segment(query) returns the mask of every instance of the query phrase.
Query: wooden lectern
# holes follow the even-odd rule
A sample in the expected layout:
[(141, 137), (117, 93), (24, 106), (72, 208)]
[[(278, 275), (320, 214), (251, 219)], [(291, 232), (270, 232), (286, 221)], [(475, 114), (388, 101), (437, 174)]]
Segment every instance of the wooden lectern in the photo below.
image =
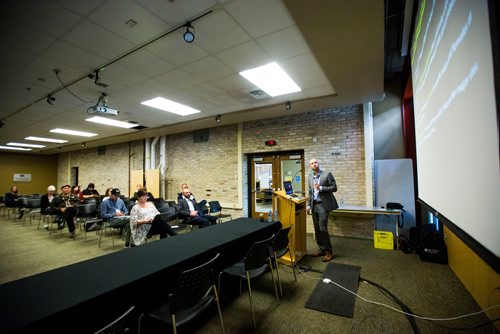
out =
[(292, 260), (287, 253), (279, 260), (288, 265), (292, 265), (292, 261), (296, 263), (307, 253), (306, 238), (306, 199), (302, 197), (291, 197), (284, 191), (274, 191), (274, 208), (278, 210), (278, 219), (281, 223), (283, 228), (291, 227), (289, 234), (289, 246), (292, 256)]

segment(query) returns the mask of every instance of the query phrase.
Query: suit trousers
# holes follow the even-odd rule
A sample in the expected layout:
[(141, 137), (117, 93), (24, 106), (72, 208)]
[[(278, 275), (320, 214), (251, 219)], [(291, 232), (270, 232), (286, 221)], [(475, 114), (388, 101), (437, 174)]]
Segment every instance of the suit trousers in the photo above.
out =
[(316, 241), (320, 250), (325, 251), (332, 253), (332, 246), (328, 229), (328, 222), (329, 212), (324, 209), (323, 204), (314, 204), (312, 210), (312, 215), (315, 234)]

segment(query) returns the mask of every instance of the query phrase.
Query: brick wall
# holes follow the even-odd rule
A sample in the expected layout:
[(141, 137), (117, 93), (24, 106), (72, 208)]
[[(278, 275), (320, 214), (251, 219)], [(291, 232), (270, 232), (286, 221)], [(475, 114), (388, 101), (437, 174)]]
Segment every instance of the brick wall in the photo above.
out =
[[(90, 182), (94, 183), (97, 190), (103, 195), (108, 187), (116, 187), (121, 189), (123, 195), (128, 196), (129, 182), (129, 172), (131, 161), (135, 162), (137, 168), (142, 169), (143, 151), (143, 145), (141, 141), (123, 143), (114, 145), (106, 146), (106, 151), (104, 155), (98, 155), (98, 148), (90, 148), (74, 152), (61, 153), (59, 156), (58, 171), (58, 182), (59, 186), (70, 182), (70, 167), (78, 167), (79, 171), (79, 183), (84, 190)], [(137, 157), (141, 160), (140, 164), (137, 163)], [(134, 153), (132, 156), (130, 152)]]
[[(338, 186), (337, 199), (353, 205), (365, 205), (365, 184), (363, 114), (361, 106), (351, 106), (334, 109), (323, 110), (252, 122), (242, 123), (243, 177), (238, 181), (238, 125), (222, 125), (209, 129), (209, 138), (207, 142), (194, 143), (192, 132), (166, 136), (166, 199), (176, 200), (182, 182), (188, 182), (197, 199), (218, 200), (223, 206), (225, 212), (233, 214), (233, 218), (246, 216), (247, 212), (238, 204), (238, 183), (243, 185), (243, 207), (247, 204), (248, 172), (246, 166), (246, 154), (252, 153), (297, 150), (303, 150), (305, 155), (305, 169), (311, 157), (319, 159), (321, 168), (332, 172), (336, 179)], [(117, 186), (123, 189), (128, 189), (129, 169), (143, 169), (144, 157), (143, 141), (107, 146), (105, 156), (97, 156), (97, 149), (89, 149), (76, 152), (61, 154), (59, 158), (58, 182), (67, 177), (68, 173), (67, 166), (79, 167), (81, 184), (85, 187), (88, 182), (94, 182), (99, 191), (103, 191), (109, 186)], [(334, 235), (369, 237), (373, 230), (373, 221), (360, 217), (332, 216), (330, 227)], [(275, 139), (279, 145), (268, 147), (264, 144), (266, 139)], [(311, 219), (308, 215), (308, 233), (313, 231)]]

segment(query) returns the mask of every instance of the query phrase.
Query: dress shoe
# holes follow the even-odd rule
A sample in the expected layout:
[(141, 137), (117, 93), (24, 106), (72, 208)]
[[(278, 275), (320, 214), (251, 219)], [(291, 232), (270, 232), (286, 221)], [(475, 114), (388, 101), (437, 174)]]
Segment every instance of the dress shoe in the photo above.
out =
[(69, 238), (70, 238), (74, 239), (76, 235), (75, 236), (75, 232), (70, 232), (69, 234)]
[(322, 260), (324, 262), (329, 262), (333, 259), (333, 255), (329, 252), (325, 252), (325, 254)]
[(64, 229), (65, 226), (64, 221), (63, 223), (59, 223), (58, 226), (58, 230), (60, 230)]
[(325, 251), (321, 250), (318, 250), (313, 253), (312, 254), (313, 257), (317, 257), (325, 255)]

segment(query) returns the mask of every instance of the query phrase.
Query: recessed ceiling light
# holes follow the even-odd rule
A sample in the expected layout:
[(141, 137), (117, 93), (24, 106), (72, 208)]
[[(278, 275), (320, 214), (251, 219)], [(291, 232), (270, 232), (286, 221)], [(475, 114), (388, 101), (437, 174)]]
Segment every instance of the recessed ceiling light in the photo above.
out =
[(118, 127), (123, 128), (130, 128), (135, 127), (139, 124), (131, 124), (131, 123), (112, 119), (98, 116), (94, 116), (94, 117), (86, 119), (86, 121), (100, 124)]
[(8, 146), (0, 146), (0, 149), (11, 150), (29, 151), (33, 150), (30, 148), (15, 147), (9, 146)]
[(239, 74), (258, 87), (272, 97), (301, 91), (301, 89), (288, 75), (277, 63), (274, 62), (269, 64), (240, 72)]
[(69, 142), (66, 140), (56, 139), (40, 137), (32, 136), (28, 136), (30, 137), (25, 137), (25, 140), (37, 141), (44, 142), (60, 143), (64, 143)]
[(178, 115), (185, 116), (196, 113), (200, 113), (201, 111), (179, 103), (160, 97), (156, 97), (156, 98), (149, 100), (141, 102), (141, 104), (145, 105), (162, 110), (173, 113)]
[(97, 135), (98, 134), (86, 132), (73, 130), (56, 128), (56, 129), (49, 130), (51, 131), (49, 132), (58, 133), (72, 135), (77, 136), (88, 137), (92, 137)]
[(36, 148), (40, 148), (47, 147), (44, 145), (34, 144), (20, 143), (12, 142), (10, 142), (5, 145), (12, 146), (29, 147)]

